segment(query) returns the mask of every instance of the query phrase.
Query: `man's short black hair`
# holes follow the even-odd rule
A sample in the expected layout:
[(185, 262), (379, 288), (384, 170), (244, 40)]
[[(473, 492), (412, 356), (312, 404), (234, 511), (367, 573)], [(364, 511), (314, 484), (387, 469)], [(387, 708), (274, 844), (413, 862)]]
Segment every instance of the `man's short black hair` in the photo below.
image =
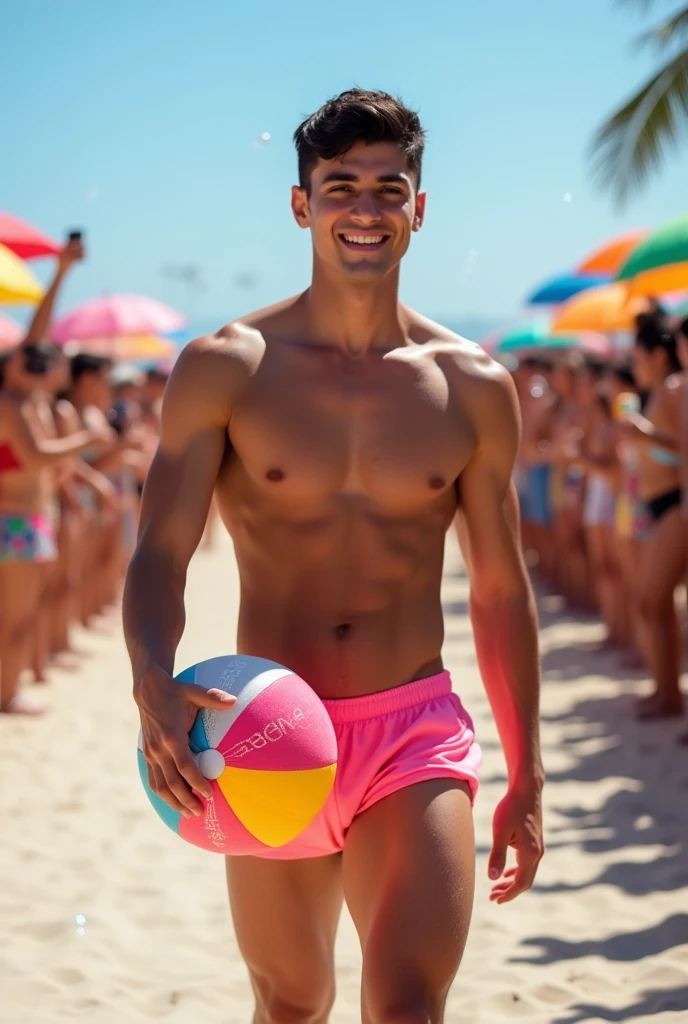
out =
[(73, 356), (70, 362), (70, 371), (72, 383), (76, 383), (84, 374), (100, 374), (110, 369), (112, 362), (108, 357), (92, 353), (82, 352)]
[(319, 159), (333, 159), (343, 156), (358, 142), (369, 144), (384, 142), (394, 142), (406, 156), (408, 170), (414, 173), (419, 188), (425, 135), (417, 113), (406, 107), (401, 100), (383, 91), (370, 91), (353, 88), (328, 101), (318, 110), (303, 121), (294, 134), (294, 141), (298, 155), (299, 185), (309, 193), (311, 173)]

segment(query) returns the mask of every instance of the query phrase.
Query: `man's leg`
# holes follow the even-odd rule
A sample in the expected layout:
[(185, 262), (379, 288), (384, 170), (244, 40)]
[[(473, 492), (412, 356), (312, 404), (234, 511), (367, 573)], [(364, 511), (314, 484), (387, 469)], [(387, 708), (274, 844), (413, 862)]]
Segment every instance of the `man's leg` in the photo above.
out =
[(334, 942), (342, 904), (341, 857), (337, 855), (307, 860), (279, 861), (245, 857), (227, 858), (227, 874), (232, 915), (240, 949), (248, 967), (256, 999), (254, 1024), (326, 1024), (334, 998)]
[(389, 796), (355, 819), (348, 833), (343, 858), (344, 894), (360, 936), (363, 954), (362, 1015), (363, 1024), (442, 1024), (445, 1001), (462, 956), (471, 916), (474, 884), (474, 842), (472, 816), (468, 785), (459, 781), (440, 779), (415, 784)]

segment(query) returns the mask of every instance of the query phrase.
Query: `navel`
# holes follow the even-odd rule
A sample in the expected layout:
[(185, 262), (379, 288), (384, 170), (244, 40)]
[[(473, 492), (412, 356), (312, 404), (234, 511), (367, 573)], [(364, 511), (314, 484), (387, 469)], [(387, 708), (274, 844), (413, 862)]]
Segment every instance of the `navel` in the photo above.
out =
[(272, 468), (267, 471), (266, 476), (267, 479), (273, 482), (280, 482), (284, 479), (285, 475), (281, 469), (277, 468)]
[(429, 481), (429, 485), (432, 489), (439, 490), (445, 487), (445, 482), (444, 478), (438, 475), (437, 475), (431, 477)]
[(351, 623), (341, 623), (335, 627), (335, 632), (337, 639), (343, 640), (350, 634), (351, 628)]

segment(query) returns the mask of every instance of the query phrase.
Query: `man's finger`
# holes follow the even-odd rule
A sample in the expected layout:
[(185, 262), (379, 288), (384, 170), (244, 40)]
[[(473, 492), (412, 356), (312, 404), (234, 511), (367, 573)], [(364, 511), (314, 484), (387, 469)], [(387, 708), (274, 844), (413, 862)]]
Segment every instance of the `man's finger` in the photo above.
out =
[(163, 774), (159, 766), (154, 763), (149, 763), (148, 770), (149, 783), (153, 792), (166, 802), (172, 809), (187, 817), (191, 816), (189, 812), (180, 802), (168, 787)]
[(202, 812), (202, 806), (199, 800), (195, 797), (186, 781), (179, 773), (172, 757), (168, 757), (160, 760), (160, 768), (163, 774), (166, 785), (183, 807), (196, 816)]
[(235, 696), (217, 688), (206, 689), (196, 684), (190, 683), (185, 685), (185, 694), (190, 703), (197, 707), (206, 707), (217, 710), (225, 710), (235, 704), (237, 699)]
[(527, 891), (531, 887), (535, 877), (539, 857), (536, 859), (529, 859), (519, 864), (516, 869), (512, 880), (505, 888), (499, 887), (501, 891), (497, 894), (496, 899), (498, 903), (503, 903), (511, 901), (523, 892)]
[(177, 772), (188, 784), (190, 788), (194, 789), (208, 799), (212, 798), (212, 788), (209, 781), (202, 775), (192, 756), (187, 735), (183, 734), (178, 736), (168, 736), (164, 742), (165, 749), (173, 759)]
[(178, 771), (192, 789), (199, 793), (208, 800), (212, 799), (213, 793), (212, 787), (210, 781), (203, 776), (190, 753), (186, 756), (181, 756), (176, 762)]
[(500, 878), (505, 869), (510, 836), (504, 829), (495, 825), (493, 836), (493, 844), (488, 863), (488, 877), (493, 881)]

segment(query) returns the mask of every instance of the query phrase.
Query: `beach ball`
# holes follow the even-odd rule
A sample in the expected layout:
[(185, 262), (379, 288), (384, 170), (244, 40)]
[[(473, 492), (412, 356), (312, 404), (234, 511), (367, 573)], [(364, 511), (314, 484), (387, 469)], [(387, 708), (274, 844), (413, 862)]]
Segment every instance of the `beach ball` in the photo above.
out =
[(188, 738), (196, 762), (203, 776), (211, 782), (213, 794), (209, 801), (199, 794), (204, 813), (186, 819), (151, 790), (139, 732), (138, 755), (139, 773), (150, 802), (162, 820), (183, 839), (204, 849), (227, 855), (259, 855), (293, 841), (316, 817), (330, 794), (336, 773), (337, 747), (333, 725), (320, 699), (305, 681), (285, 667), (264, 659), (241, 654), (208, 659), (185, 670), (175, 678), (181, 683), (194, 683), (205, 689), (218, 688), (234, 695), (238, 701), (226, 710), (200, 708)]

